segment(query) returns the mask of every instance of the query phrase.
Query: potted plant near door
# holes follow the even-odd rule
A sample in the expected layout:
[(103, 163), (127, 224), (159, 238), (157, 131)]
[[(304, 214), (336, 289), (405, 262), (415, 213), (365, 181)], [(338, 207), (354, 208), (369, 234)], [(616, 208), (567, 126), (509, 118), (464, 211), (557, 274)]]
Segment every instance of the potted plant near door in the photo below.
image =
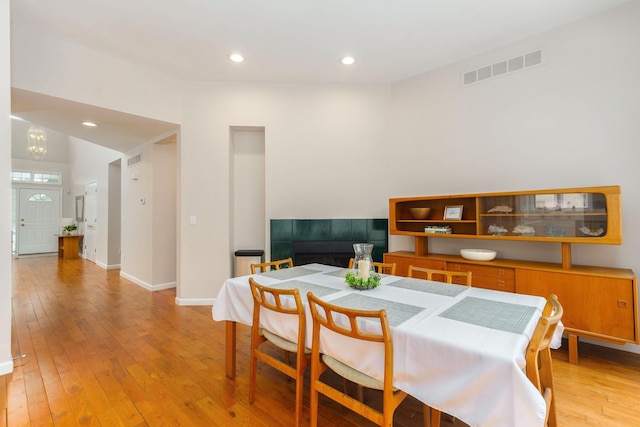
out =
[(69, 235), (74, 234), (75, 230), (77, 230), (77, 228), (76, 224), (71, 224), (69, 225), (68, 225), (63, 228), (64, 232), (64, 234)]

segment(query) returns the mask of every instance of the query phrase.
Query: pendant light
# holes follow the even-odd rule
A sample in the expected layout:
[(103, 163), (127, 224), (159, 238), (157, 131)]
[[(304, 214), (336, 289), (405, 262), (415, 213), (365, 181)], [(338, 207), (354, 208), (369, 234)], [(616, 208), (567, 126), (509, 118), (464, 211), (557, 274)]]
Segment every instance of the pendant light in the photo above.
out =
[(33, 125), (28, 129), (27, 136), (28, 144), (27, 149), (30, 155), (36, 160), (42, 160), (46, 156), (47, 150), (47, 135), (45, 130), (41, 127), (37, 125)]

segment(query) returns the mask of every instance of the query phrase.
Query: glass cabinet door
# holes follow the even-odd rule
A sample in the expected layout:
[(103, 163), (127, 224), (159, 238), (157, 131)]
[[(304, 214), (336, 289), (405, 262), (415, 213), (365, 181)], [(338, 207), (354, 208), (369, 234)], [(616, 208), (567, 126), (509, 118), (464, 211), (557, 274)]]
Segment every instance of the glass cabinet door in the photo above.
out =
[(607, 235), (607, 206), (605, 194), (600, 193), (545, 193), (502, 196), (491, 196), (479, 198), (479, 235), (560, 238), (584, 238), (603, 237)]

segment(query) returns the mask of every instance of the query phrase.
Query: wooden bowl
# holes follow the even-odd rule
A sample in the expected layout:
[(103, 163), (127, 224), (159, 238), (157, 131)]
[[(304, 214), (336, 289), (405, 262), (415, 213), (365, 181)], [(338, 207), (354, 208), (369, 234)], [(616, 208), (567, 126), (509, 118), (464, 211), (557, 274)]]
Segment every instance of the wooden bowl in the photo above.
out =
[(427, 218), (428, 218), (429, 214), (430, 214), (431, 208), (411, 208), (409, 209), (411, 214), (414, 219), (423, 220)]

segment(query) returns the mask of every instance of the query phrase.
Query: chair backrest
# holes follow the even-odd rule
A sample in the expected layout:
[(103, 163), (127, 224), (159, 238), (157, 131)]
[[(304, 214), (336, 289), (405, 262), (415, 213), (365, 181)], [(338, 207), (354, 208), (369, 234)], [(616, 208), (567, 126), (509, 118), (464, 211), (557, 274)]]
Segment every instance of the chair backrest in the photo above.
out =
[[(372, 262), (373, 265), (376, 271), (381, 274), (386, 274), (395, 275), (396, 269), (396, 263)], [(354, 258), (351, 258), (349, 262), (349, 269), (352, 269), (354, 264)]]
[[(464, 285), (471, 286), (471, 272), (464, 272), (443, 270), (431, 269), (410, 265), (408, 271), (408, 277), (424, 277), (428, 280), (440, 281), (448, 283), (453, 283), (454, 278), (458, 277), (462, 279)], [(417, 271), (418, 275), (415, 274)]]
[[(321, 327), (347, 337), (365, 341), (382, 343), (384, 347), (384, 390), (393, 390), (393, 348), (390, 327), (385, 309), (372, 311), (347, 308), (338, 306), (322, 301), (310, 291), (307, 296), (313, 323), (312, 349), (314, 357), (319, 350)], [(364, 332), (359, 326), (358, 319), (367, 319), (379, 322), (381, 329), (380, 333)], [(336, 318), (346, 318), (346, 323), (343, 319), (337, 323)], [(322, 312), (318, 311), (319, 306)]]
[[(260, 325), (260, 307), (276, 312), (286, 314), (298, 316), (298, 342), (304, 347), (306, 327), (305, 326), (306, 322), (303, 304), (299, 293), (299, 289), (282, 289), (266, 287), (257, 283), (254, 279), (250, 277), (249, 282), (254, 302), (253, 319), (253, 325)], [(283, 297), (292, 297), (295, 303), (295, 306), (283, 303)]]
[(261, 263), (254, 263), (250, 265), (251, 273), (254, 274), (261, 272), (265, 272), (273, 270), (278, 270), (282, 268), (282, 267), (289, 268), (293, 267), (293, 263), (292, 258), (285, 259), (267, 262)]
[(526, 374), (529, 379), (544, 397), (547, 407), (546, 417), (550, 426), (556, 426), (556, 419), (555, 402), (553, 398), (554, 387), (550, 347), (555, 330), (563, 315), (563, 307), (559, 302), (555, 294), (551, 294), (547, 301), (541, 317), (540, 317), (526, 351)]

